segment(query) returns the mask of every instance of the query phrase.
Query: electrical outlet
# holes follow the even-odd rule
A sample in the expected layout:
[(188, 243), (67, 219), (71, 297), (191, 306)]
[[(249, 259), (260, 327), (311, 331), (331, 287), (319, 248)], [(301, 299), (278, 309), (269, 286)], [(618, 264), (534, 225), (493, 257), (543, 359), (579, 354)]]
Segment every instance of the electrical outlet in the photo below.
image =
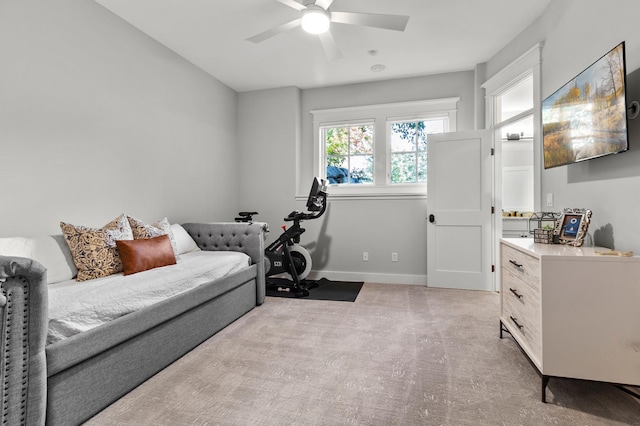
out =
[(398, 260), (398, 253), (394, 252), (391, 254), (391, 258), (392, 262), (397, 262)]
[(365, 262), (367, 262), (369, 259), (368, 252), (363, 252), (362, 256), (362, 260)]

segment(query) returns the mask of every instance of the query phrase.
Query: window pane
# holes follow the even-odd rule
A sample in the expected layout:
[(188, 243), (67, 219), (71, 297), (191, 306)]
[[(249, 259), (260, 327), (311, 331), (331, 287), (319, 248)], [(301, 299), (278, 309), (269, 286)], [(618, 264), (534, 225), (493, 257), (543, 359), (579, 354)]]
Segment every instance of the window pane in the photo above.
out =
[(425, 131), (426, 134), (443, 133), (445, 132), (445, 122), (446, 120), (442, 118), (437, 118), (439, 119), (426, 120), (423, 122)]
[(327, 168), (326, 172), (327, 172), (326, 176), (329, 183), (346, 183), (348, 180), (347, 157), (345, 156), (327, 156), (326, 159)]
[(373, 127), (371, 126), (361, 125), (363, 126), (351, 127), (350, 130), (350, 144), (351, 142), (350, 150), (351, 150), (350, 154), (373, 154)]
[(426, 151), (427, 147), (427, 134), (432, 133), (437, 133), (435, 132), (429, 132), (425, 125), (426, 124), (430, 122), (419, 122), (421, 123), (418, 123), (422, 125), (420, 131), (418, 132), (417, 143), (417, 150), (420, 151)]
[(427, 135), (430, 134), (445, 133), (445, 119), (439, 118), (440, 119), (428, 120), (418, 123), (421, 124), (420, 130), (418, 134), (418, 143), (417, 147), (418, 151), (427, 151)]
[(533, 120), (533, 115), (524, 118), (507, 126), (502, 127), (500, 132), (502, 136), (500, 137), (504, 140), (531, 139), (533, 138), (533, 131), (534, 127)]
[(498, 122), (502, 122), (523, 112), (533, 108), (533, 76), (531, 75), (500, 95), (496, 97), (497, 107), (499, 113), (495, 120)]
[(327, 156), (326, 159), (327, 163), (325, 163), (329, 166), (342, 167), (346, 167), (347, 165), (347, 157), (345, 156)]
[(398, 122), (391, 124), (391, 140), (390, 179), (391, 183), (426, 183), (427, 179), (426, 164), (426, 156), (428, 137), (429, 134), (440, 133), (445, 133), (448, 123), (446, 117), (440, 117), (418, 121), (414, 121)]
[(349, 141), (349, 129), (346, 127), (339, 127), (337, 128), (326, 128), (324, 131), (324, 135), (326, 146), (326, 155), (348, 155)]
[(336, 127), (326, 127), (322, 129), (322, 136), (325, 146), (326, 176), (329, 183), (336, 184), (349, 184), (372, 183), (374, 171), (373, 150), (374, 124), (353, 124)]
[(410, 153), (404, 154), (392, 154), (391, 163), (391, 183), (411, 183), (416, 182), (416, 154)]
[(351, 178), (350, 183), (369, 183), (373, 182), (373, 156), (369, 155), (360, 155), (356, 156), (351, 156)]
[(423, 183), (427, 182), (427, 155), (426, 151), (418, 154), (418, 182), (422, 182)]
[(393, 123), (391, 126), (391, 152), (401, 152), (416, 151), (416, 122), (402, 122), (400, 123)]
[(326, 169), (327, 181), (332, 184), (340, 184), (348, 182), (348, 169), (343, 167), (333, 166), (328, 165)]

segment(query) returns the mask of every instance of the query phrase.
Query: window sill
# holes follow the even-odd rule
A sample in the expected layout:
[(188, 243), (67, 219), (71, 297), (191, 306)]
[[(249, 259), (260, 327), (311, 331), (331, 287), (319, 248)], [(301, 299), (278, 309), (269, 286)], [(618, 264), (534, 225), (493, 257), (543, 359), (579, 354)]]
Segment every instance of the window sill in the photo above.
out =
[[(353, 186), (327, 185), (327, 194), (329, 200), (364, 200), (413, 199), (427, 199), (427, 184), (418, 185), (414, 184), (404, 185), (399, 184), (397, 185), (378, 186), (372, 185), (357, 185)], [(307, 199), (307, 195), (297, 195), (295, 199), (303, 201)]]

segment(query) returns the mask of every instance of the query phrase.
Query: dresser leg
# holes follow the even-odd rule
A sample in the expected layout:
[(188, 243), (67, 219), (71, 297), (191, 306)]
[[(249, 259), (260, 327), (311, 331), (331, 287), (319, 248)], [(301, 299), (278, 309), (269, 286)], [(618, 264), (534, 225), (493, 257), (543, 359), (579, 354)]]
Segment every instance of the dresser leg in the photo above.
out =
[(551, 376), (542, 375), (541, 380), (541, 401), (546, 404), (546, 390), (550, 377)]
[(504, 338), (503, 337), (503, 332), (505, 332), (510, 333), (510, 332), (504, 325), (501, 319), (500, 322), (500, 339)]

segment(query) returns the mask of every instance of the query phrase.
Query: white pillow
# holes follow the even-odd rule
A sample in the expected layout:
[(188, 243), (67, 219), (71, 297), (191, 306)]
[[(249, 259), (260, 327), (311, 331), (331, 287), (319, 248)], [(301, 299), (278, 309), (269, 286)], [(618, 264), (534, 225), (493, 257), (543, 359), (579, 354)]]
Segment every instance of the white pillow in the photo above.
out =
[(57, 235), (45, 235), (33, 237), (28, 239), (30, 245), (32, 250), (31, 257), (47, 268), (47, 282), (50, 284), (73, 279), (77, 274), (77, 269), (74, 264), (70, 250), (62, 234)]
[(21, 237), (5, 238), (0, 238), (0, 255), (24, 257), (34, 259), (43, 265), (47, 270), (47, 283), (51, 284), (62, 281), (71, 280), (76, 276), (77, 270), (74, 264), (68, 247), (62, 235), (44, 235), (28, 238)]
[(181, 225), (177, 224), (171, 224), (171, 230), (174, 236), (176, 242), (178, 253), (182, 254), (201, 250), (193, 239)]
[(13, 256), (31, 258), (31, 248), (28, 243), (27, 238), (21, 237), (12, 237), (8, 238), (0, 238), (0, 255), (5, 256)]

